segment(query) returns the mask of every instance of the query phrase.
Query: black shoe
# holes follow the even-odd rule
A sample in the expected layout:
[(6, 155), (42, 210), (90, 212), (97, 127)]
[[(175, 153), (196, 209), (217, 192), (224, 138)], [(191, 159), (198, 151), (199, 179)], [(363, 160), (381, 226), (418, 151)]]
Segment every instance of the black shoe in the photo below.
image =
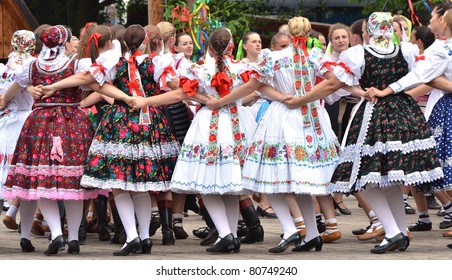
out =
[(79, 241), (75, 240), (73, 240), (69, 242), (68, 245), (67, 253), (70, 254), (79, 254), (80, 250), (80, 248)]
[(447, 247), (450, 249), (452, 249), (452, 244), (448, 244)]
[(218, 238), (218, 232), (216, 228), (211, 228), (207, 237), (200, 242), (200, 245), (205, 246), (213, 244)]
[[(452, 220), (446, 219), (444, 220), (441, 222), (440, 221), (439, 228), (441, 229), (445, 229), (451, 227), (452, 227)], [(450, 217), (450, 214), (449, 215)]]
[(174, 233), (172, 229), (162, 229), (162, 244), (166, 246), (174, 245), (175, 244), (175, 240)]
[[(344, 201), (336, 202), (333, 198), (333, 202), (335, 209), (339, 210), (340, 213), (344, 215), (351, 215), (351, 211), (347, 208), (343, 202)], [(344, 206), (344, 208), (340, 207), (340, 205)]]
[(218, 253), (227, 253), (231, 252), (238, 253), (240, 250), (240, 241), (239, 243), (235, 237), (231, 233), (226, 236), (222, 238), (215, 244), (213, 246), (206, 249), (207, 252)]
[(296, 233), (292, 234), (289, 238), (285, 239), (283, 238), (282, 242), (275, 247), (269, 249), (268, 252), (273, 253), (282, 253), (289, 247), (293, 245), (296, 246), (298, 246), (301, 241), (301, 237), (298, 231)]
[(122, 249), (113, 253), (114, 256), (126, 256), (130, 254), (131, 253), (141, 253), (141, 244), (140, 239), (141, 238), (137, 237), (136, 238), (129, 242), (126, 242)]
[(33, 252), (35, 251), (35, 247), (32, 245), (31, 241), (25, 238), (21, 238), (20, 243), (21, 249), (22, 247), (22, 252)]
[(391, 238), (385, 238), (387, 241), (387, 243), (383, 245), (377, 246), (376, 247), (371, 249), (371, 253), (376, 254), (383, 254), (389, 251), (397, 249), (403, 249), (400, 251), (404, 251), (408, 247), (407, 244), (405, 236), (401, 233), (400, 233), (395, 236)]
[(321, 251), (323, 245), (323, 241), (321, 237), (319, 236), (318, 236), (314, 238), (307, 242), (306, 242), (303, 240), (300, 245), (297, 245), (294, 249), (293, 247), (292, 251), (297, 252), (304, 252), (311, 251), (314, 247), (315, 249), (315, 251)]
[(271, 213), (266, 210), (271, 209), (271, 206), (267, 207), (268, 208), (263, 209), (259, 206), (258, 205), (256, 210), (258, 215), (262, 217), (274, 219), (278, 218), (277, 217), (275, 213)]
[(439, 210), (438, 211), (436, 215), (441, 217), (445, 216), (446, 213), (443, 207)]
[(113, 244), (122, 244), (126, 242), (126, 235), (125, 230), (123, 230), (118, 233), (119, 232), (115, 232), (113, 237), (111, 238), (110, 242)]
[(150, 238), (148, 238), (141, 241), (141, 253), (144, 254), (151, 254), (151, 251), (153, 244)]
[(425, 198), (427, 198), (427, 201), (428, 209), (435, 210), (441, 209), (441, 205), (437, 202), (434, 195), (429, 195)]
[(151, 237), (154, 236), (157, 230), (161, 225), (159, 213), (158, 211), (154, 211), (156, 212), (152, 212), (151, 217), (151, 221), (150, 225), (149, 234)]
[(409, 203), (405, 201), (404, 204), (405, 209), (405, 213), (408, 215), (411, 215), (416, 213), (415, 209), (414, 209), (408, 204)]
[(251, 244), (259, 242), (263, 242), (264, 238), (264, 231), (262, 226), (260, 225), (259, 225), (254, 228), (252, 228), (248, 229), (248, 234), (242, 239), (239, 241), (243, 244)]
[(320, 234), (326, 231), (326, 224), (320, 220), (317, 220), (317, 227), (318, 231)]
[(197, 238), (204, 239), (208, 236), (210, 230), (209, 227), (201, 227), (197, 229), (193, 229), (193, 235), (197, 237)]
[(352, 229), (352, 234), (355, 235), (361, 235), (367, 232), (367, 230), (372, 226), (372, 222), (371, 224), (364, 228), (353, 230)]
[(64, 249), (65, 241), (63, 235), (59, 235), (49, 244), (48, 249), (44, 251), (44, 254), (48, 256), (52, 255), (57, 254), (60, 249), (61, 248), (63, 247)]
[(245, 222), (243, 220), (239, 220), (237, 230), (237, 235), (239, 238), (244, 237), (248, 234), (248, 228), (246, 226)]
[(190, 210), (197, 214), (201, 213), (200, 212), (200, 208), (197, 203), (196, 196), (197, 195), (187, 195), (186, 200), (185, 198), (184, 212), (188, 212), (188, 210)]
[(409, 231), (427, 231), (432, 230), (432, 224), (431, 222), (427, 223), (423, 222), (419, 220), (417, 222), (412, 225), (408, 227)]
[(173, 220), (173, 227), (174, 235), (176, 239), (186, 239), (188, 238), (188, 234), (187, 233), (182, 226), (177, 225), (179, 224), (182, 225), (182, 219), (178, 218), (177, 218)]

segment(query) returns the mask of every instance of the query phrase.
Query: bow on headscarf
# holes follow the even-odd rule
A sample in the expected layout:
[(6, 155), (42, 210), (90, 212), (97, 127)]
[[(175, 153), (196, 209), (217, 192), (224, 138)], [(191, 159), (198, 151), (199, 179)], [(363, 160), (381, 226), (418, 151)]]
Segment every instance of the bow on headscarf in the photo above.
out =
[(306, 37), (293, 37), (292, 39), (293, 47), (296, 49), (300, 49), (302, 50), (304, 55), (307, 56), (308, 56), (308, 52), (306, 46), (306, 42), (307, 44), (308, 38)]
[(212, 77), (211, 86), (216, 89), (220, 96), (220, 98), (225, 96), (229, 94), (230, 92), (230, 87), (231, 87), (233, 83), (232, 81), (226, 73), (222, 72), (218, 72)]
[(96, 49), (97, 52), (98, 50), (99, 45), (99, 41), (102, 37), (102, 34), (96, 32), (96, 33), (91, 34), (87, 42), (87, 46), (85, 56), (86, 54), (86, 58), (87, 57), (91, 56), (89, 55), (91, 47), (91, 43), (94, 41)]

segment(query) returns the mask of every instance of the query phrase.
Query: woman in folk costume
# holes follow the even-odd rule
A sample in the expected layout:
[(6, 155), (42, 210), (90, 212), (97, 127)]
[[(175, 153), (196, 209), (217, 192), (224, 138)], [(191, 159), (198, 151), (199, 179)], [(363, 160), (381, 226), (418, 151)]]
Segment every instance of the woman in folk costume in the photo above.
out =
[[(385, 239), (376, 247), (371, 249), (371, 253), (380, 254), (397, 249), (403, 252), (410, 245), (406, 230), (406, 220), (401, 185), (415, 185), (418, 191), (426, 191), (430, 182), (440, 180), (444, 175), (435, 152), (435, 142), (421, 110), (412, 97), (403, 93), (380, 98), (375, 104), (366, 100), (361, 101), (357, 106), (346, 133), (343, 152), (332, 179), (334, 191), (346, 192), (355, 191), (363, 191), (368, 202), (380, 220), (385, 230)], [(333, 71), (333, 76), (319, 84), (317, 89), (301, 98), (288, 101), (289, 106), (296, 106), (328, 95), (344, 85), (359, 85), (363, 88), (371, 88), (372, 86), (385, 87), (408, 73), (408, 64), (405, 60), (403, 50), (392, 42), (393, 30), (391, 13), (375, 12), (370, 15), (367, 23), (363, 23), (364, 46), (358, 45), (341, 53), (341, 60), (345, 65), (337, 65), (344, 70)]]
[[(12, 159), (13, 155), (23, 124), (30, 113), (34, 102), (32, 95), (27, 93), (22, 87), (14, 97), (4, 108), (0, 110), (0, 203), (1, 207), (3, 204), (3, 189), (9, 169), (9, 165)], [(30, 59), (35, 48), (35, 37), (33, 32), (26, 30), (19, 30), (13, 33), (11, 43), (12, 51), (8, 56), (8, 60), (6, 64), (0, 64), (0, 98), (4, 99), (4, 94), (11, 85), (16, 79), (16, 72), (26, 60)], [(21, 236), (24, 240), (20, 243), (27, 243), (30, 239), (31, 223), (22, 223), (21, 226), (25, 227), (21, 232)], [(18, 227), (15, 221), (15, 214), (8, 217), (9, 211), (3, 221), (8, 228)]]
[[(451, 162), (452, 156), (451, 148), (452, 138), (450, 131), (452, 126), (451, 117), (451, 109), (452, 99), (450, 94), (452, 87), (450, 81), (452, 74), (452, 69), (451, 65), (452, 57), (452, 13), (449, 11), (443, 15), (443, 20), (447, 25), (446, 34), (446, 39), (444, 45), (438, 44), (434, 44), (426, 50), (424, 60), (420, 61), (412, 71), (403, 77), (386, 87), (382, 90), (371, 88), (367, 92), (372, 96), (379, 97), (379, 100), (393, 96), (403, 95), (403, 91), (423, 83), (427, 83), (441, 76), (442, 82), (448, 85), (444, 87), (435, 83), (430, 85), (440, 88), (445, 91), (444, 95), (438, 100), (434, 107), (428, 120), (428, 124), (433, 132), (434, 139), (436, 142), (436, 154), (442, 167), (444, 174), (443, 180), (432, 181), (430, 190), (436, 192), (444, 190), (450, 190), (452, 187), (452, 166)], [(452, 206), (448, 205), (450, 207), (443, 207), (446, 212), (445, 220), (442, 224), (452, 219), (451, 210)], [(452, 249), (452, 243), (447, 246)], [(420, 190), (425, 192), (425, 189)]]
[[(261, 118), (248, 148), (242, 178), (245, 188), (256, 192), (267, 193), (270, 202), (283, 228), (283, 238), (277, 246), (268, 250), (272, 253), (283, 253), (289, 246), (298, 245), (292, 250), (297, 251), (321, 250), (323, 243), (318, 231), (311, 195), (323, 195), (330, 194), (330, 179), (338, 160), (339, 144), (329, 122), (329, 118), (326, 111), (318, 101), (307, 104), (295, 110), (290, 110), (281, 102), (273, 101)], [(262, 94), (266, 84), (272, 84), (279, 92), (283, 92), (291, 96), (303, 96), (313, 88), (323, 54), (319, 48), (313, 48), (308, 52), (306, 45), (308, 34), (311, 28), (310, 22), (305, 17), (294, 17), (289, 22), (289, 31), (292, 38), (292, 45), (280, 51), (274, 51), (265, 59), (254, 68), (258, 74), (246, 84), (227, 96), (219, 100), (211, 100), (207, 103), (212, 109), (227, 103), (258, 89)], [(294, 224), (285, 196), (295, 195), (306, 225), (306, 235), (301, 245), (301, 237)]]
[[(239, 202), (238, 195), (243, 193), (241, 171), (245, 154), (245, 149), (249, 135), (253, 133), (255, 126), (254, 116), (251, 111), (241, 106), (241, 101), (229, 103), (222, 109), (213, 110), (203, 107), (197, 112), (185, 137), (172, 179), (171, 186), (172, 191), (182, 193), (200, 193), (204, 204), (213, 220), (219, 237), (214, 245), (206, 249), (207, 252), (240, 252), (240, 243), (237, 237), (237, 224), (239, 216)], [(231, 89), (242, 83), (238, 75), (248, 70), (243, 68), (243, 64), (234, 62), (231, 58), (231, 52), (233, 48), (231, 32), (225, 28), (218, 28), (212, 32), (209, 38), (208, 52), (213, 59), (202, 65), (192, 64), (185, 73), (181, 73), (181, 83), (182, 89), (156, 97), (136, 100), (136, 107), (140, 107), (144, 104), (155, 105), (169, 104), (174, 101), (193, 96), (197, 93), (215, 98), (229, 94)]]
[[(149, 237), (149, 229), (151, 218), (151, 200), (149, 192), (168, 192), (173, 169), (180, 150), (180, 146), (168, 127), (168, 122), (157, 108), (147, 106), (137, 112), (128, 107), (125, 102), (115, 102), (104, 114), (89, 151), (86, 168), (82, 180), (82, 185), (105, 190), (112, 190), (117, 208), (127, 235), (127, 240), (121, 250), (114, 252), (114, 256), (123, 256), (133, 253), (151, 253), (152, 243)], [(129, 49), (128, 58), (122, 57), (120, 50), (116, 48), (111, 52), (102, 53), (90, 69), (92, 75), (78, 75), (49, 87), (50, 92), (56, 89), (77, 85), (90, 84), (96, 81), (103, 87), (111, 80), (117, 88), (131, 96), (147, 96), (159, 94), (159, 89), (153, 80), (154, 66), (149, 56), (142, 53), (147, 43), (147, 34), (141, 25), (130, 25), (124, 33), (124, 41)], [(173, 236), (170, 228), (166, 227), (162, 233)], [(166, 214), (169, 218), (171, 209), (167, 208)], [(138, 222), (138, 233), (136, 227), (135, 216)]]
[[(70, 88), (65, 90), (58, 91), (54, 96), (42, 100), (39, 95), (34, 95), (36, 101), (34, 110), (29, 116), (23, 126), (14, 154), (6, 183), (5, 195), (9, 198), (18, 198), (22, 200), (21, 208), (26, 207), (30, 214), (23, 217), (33, 217), (37, 200), (51, 231), (51, 242), (44, 254), (48, 255), (57, 254), (60, 248), (65, 245), (57, 201), (64, 199), (68, 226), (68, 254), (77, 254), (79, 250), (78, 233), (80, 222), (82, 218), (83, 200), (95, 198), (100, 190), (86, 189), (80, 186), (80, 182), (88, 150), (94, 133), (89, 119), (83, 111), (78, 108), (81, 97), (76, 88)], [(44, 85), (60, 80), (88, 68), (91, 63), (91, 59), (71, 60), (64, 54), (64, 44), (67, 40), (68, 32), (63, 26), (52, 26), (42, 32), (40, 38), (44, 45), (37, 60), (28, 60), (17, 74), (16, 81), (10, 88)], [(29, 240), (21, 245), (23, 251), (35, 251)], [(21, 223), (32, 224), (32, 219)]]

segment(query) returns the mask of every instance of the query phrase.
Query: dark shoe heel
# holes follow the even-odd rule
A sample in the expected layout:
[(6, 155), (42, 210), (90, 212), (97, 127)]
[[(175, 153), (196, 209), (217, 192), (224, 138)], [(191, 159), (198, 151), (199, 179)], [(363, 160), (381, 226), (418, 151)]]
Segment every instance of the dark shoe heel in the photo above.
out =
[(151, 239), (149, 238), (148, 238), (141, 241), (141, 253), (144, 254), (151, 254), (151, 252), (153, 244)]
[(297, 245), (300, 243), (301, 239), (299, 232), (297, 231), (296, 233), (292, 234), (289, 238), (285, 239), (283, 237), (283, 241), (275, 247), (269, 249), (268, 252), (273, 253), (282, 253), (289, 247), (293, 245)]
[(240, 243), (237, 239), (233, 237), (232, 233), (229, 234), (222, 238), (214, 245), (213, 246), (206, 249), (207, 252), (216, 253), (226, 253), (233, 252), (238, 253), (240, 250)]
[(315, 249), (315, 251), (321, 251), (323, 245), (323, 241), (321, 237), (319, 236), (316, 237), (307, 242), (302, 241), (302, 244), (299, 245), (292, 249), (292, 251), (297, 252), (304, 252), (311, 251), (314, 247)]
[(126, 256), (130, 254), (131, 253), (136, 253), (141, 252), (141, 246), (139, 237), (136, 238), (129, 242), (126, 242), (124, 247), (120, 250), (113, 253), (114, 256)]
[(22, 247), (22, 252), (33, 252), (35, 251), (35, 247), (32, 245), (31, 241), (25, 238), (21, 238), (20, 243), (21, 249)]
[(107, 224), (100, 224), (98, 230), (98, 236), (100, 241), (110, 241), (111, 239), (111, 235), (109, 230), (107, 226)]
[(248, 230), (248, 234), (242, 239), (239, 241), (243, 244), (251, 244), (259, 242), (263, 242), (264, 238), (264, 231), (262, 226), (260, 225), (259, 225), (254, 228), (249, 228)]
[(175, 240), (174, 233), (172, 229), (165, 229), (167, 230), (162, 229), (162, 244), (166, 246), (174, 245), (175, 244)]
[(63, 235), (59, 235), (49, 244), (48, 249), (44, 251), (44, 254), (48, 256), (57, 254), (61, 247), (64, 247), (65, 241)]
[(79, 241), (75, 240), (73, 240), (69, 242), (68, 245), (67, 253), (70, 254), (79, 254), (80, 252), (80, 248)]

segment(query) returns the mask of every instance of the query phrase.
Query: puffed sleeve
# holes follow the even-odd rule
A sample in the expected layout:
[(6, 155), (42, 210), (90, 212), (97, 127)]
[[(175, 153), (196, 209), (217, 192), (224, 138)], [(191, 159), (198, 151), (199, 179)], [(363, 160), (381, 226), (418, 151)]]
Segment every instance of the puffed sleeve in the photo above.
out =
[(23, 63), (23, 64), (16, 69), (16, 81), (20, 86), (24, 88), (31, 84), (30, 75), (30, 70), (31, 64), (37, 59), (33, 57), (28, 59)]
[(365, 64), (364, 59), (364, 50), (361, 45), (357, 45), (346, 50), (341, 53), (338, 60), (333, 68), (333, 72), (337, 79), (349, 86), (359, 85), (359, 79), (361, 78), (362, 72), (361, 72)]
[(274, 75), (275, 67), (278, 67), (272, 54), (269, 55), (269, 56), (265, 58), (260, 62), (255, 65), (254, 64), (253, 70), (256, 72), (251, 76), (255, 78), (260, 82), (270, 84), (272, 84)]
[(166, 84), (174, 80), (177, 76), (176, 69), (176, 65), (180, 63), (184, 56), (183, 52), (175, 55), (168, 53), (167, 54), (155, 56), (152, 61), (154, 65), (154, 78), (155, 82), (159, 83), (161, 89), (166, 91), (171, 90)]
[(433, 49), (427, 53), (424, 60), (418, 61), (416, 67), (406, 75), (400, 79), (396, 82), (389, 85), (390, 88), (396, 93), (403, 91), (421, 84), (427, 83), (440, 76), (444, 73), (447, 68), (449, 61), (449, 53), (452, 54), (452, 50), (448, 49), (448, 45), (438, 48)]
[(99, 56), (89, 69), (91, 74), (98, 83), (102, 86), (106, 82), (113, 80), (116, 74), (117, 70), (116, 66), (121, 56), (121, 49), (120, 44), (118, 40), (113, 40), (112, 42), (113, 48), (99, 55)]
[(203, 70), (204, 65), (199, 65), (195, 63), (192, 63), (190, 67), (185, 68), (181, 70), (180, 77), (180, 86), (183, 90), (188, 96), (194, 96), (197, 92), (202, 93), (206, 91), (204, 89), (203, 91), (202, 82), (204, 77), (203, 76), (204, 71)]
[(401, 48), (402, 54), (405, 60), (407, 61), (409, 70), (411, 71), (414, 67), (415, 63), (415, 58), (418, 54), (419, 56), (419, 47), (418, 49), (417, 45), (413, 44), (410, 42), (402, 42), (401, 44)]

